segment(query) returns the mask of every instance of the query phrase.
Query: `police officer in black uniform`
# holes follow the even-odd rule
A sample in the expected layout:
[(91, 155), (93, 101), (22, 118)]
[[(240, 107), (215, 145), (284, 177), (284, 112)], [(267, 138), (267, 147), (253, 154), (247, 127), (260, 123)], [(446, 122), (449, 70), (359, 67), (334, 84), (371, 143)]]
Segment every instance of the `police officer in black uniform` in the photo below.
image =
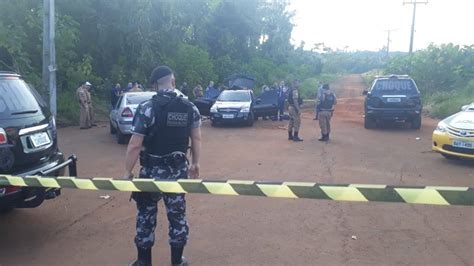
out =
[[(139, 178), (152, 178), (156, 180), (174, 180), (188, 178), (188, 169), (190, 178), (197, 178), (199, 174), (199, 163), (201, 139), (201, 121), (198, 109), (191, 102), (175, 94), (175, 81), (173, 72), (168, 66), (159, 66), (152, 71), (150, 81), (157, 93), (152, 99), (139, 105), (133, 121), (132, 130), (133, 134), (129, 143), (126, 156), (126, 169), (125, 178), (133, 179), (132, 171), (139, 157), (141, 166)], [(138, 253), (138, 259), (131, 265), (138, 266), (144, 266), (151, 265), (151, 249), (154, 243), (157, 212), (157, 202), (162, 199), (166, 207), (169, 224), (169, 243), (171, 247), (171, 265), (187, 265), (186, 259), (182, 256), (184, 247), (187, 243), (189, 231), (185, 213), (186, 206), (184, 194), (139, 192), (132, 195), (138, 210), (136, 224), (136, 233), (135, 242)], [(190, 167), (188, 164), (187, 154), (190, 138), (192, 159)]]

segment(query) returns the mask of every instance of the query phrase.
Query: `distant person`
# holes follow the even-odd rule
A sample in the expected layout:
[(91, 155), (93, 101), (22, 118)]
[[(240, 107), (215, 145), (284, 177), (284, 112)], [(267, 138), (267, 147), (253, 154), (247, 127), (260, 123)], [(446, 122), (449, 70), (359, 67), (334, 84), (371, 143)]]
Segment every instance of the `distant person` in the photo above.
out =
[(92, 126), (94, 127), (98, 125), (95, 122), (95, 115), (93, 106), (92, 102), (91, 91), (92, 84), (88, 82), (86, 82), (85, 90), (87, 99), (88, 107), (89, 120), (90, 126)]
[(111, 90), (111, 104), (113, 109), (116, 105), (118, 100), (122, 93), (122, 89), (119, 83), (117, 83)]
[(186, 96), (188, 96), (189, 90), (188, 85), (185, 81), (180, 87), (179, 90)]
[(216, 89), (214, 87), (214, 82), (212, 81), (210, 81), (208, 86), (205, 91), (207, 92), (211, 90), (212, 90)]
[(318, 120), (318, 116), (320, 111), (320, 107), (318, 103), (318, 102), (320, 99), (322, 95), (323, 89), (322, 90), (322, 85), (318, 87), (316, 96), (315, 113), (315, 118), (312, 120)]
[(279, 86), (278, 87), (278, 104), (279, 116), (279, 120), (282, 121), (283, 119), (285, 103), (285, 101), (287, 97), (287, 93), (288, 89), (285, 85), (285, 81), (281, 81)]
[(88, 82), (84, 82), (76, 91), (76, 98), (78, 101), (80, 105), (80, 129), (87, 129), (91, 127), (89, 111), (88, 97), (87, 95), (88, 93), (86, 87), (92, 85)]
[(292, 140), (297, 142), (304, 141), (299, 136), (299, 132), (301, 120), (301, 106), (303, 102), (299, 92), (299, 81), (295, 80), (292, 85), (292, 87), (289, 91), (288, 99), (289, 107), (289, 111), (290, 119), (288, 127), (288, 140)]
[(131, 82), (130, 81), (127, 85), (127, 88), (123, 91), (125, 92), (129, 92), (133, 87), (133, 83)]
[(203, 89), (201, 85), (197, 85), (193, 90), (193, 91), (194, 96), (196, 99), (199, 98), (203, 97)]
[(137, 80), (138, 86), (138, 88), (142, 90), (140, 91), (145, 91), (145, 89), (139, 80), (138, 82)]
[(140, 88), (140, 84), (139, 82), (135, 82), (134, 84), (133, 82), (133, 86), (130, 91), (131, 92), (140, 92), (144, 91)]
[(321, 137), (318, 141), (328, 141), (331, 130), (330, 120), (331, 120), (334, 111), (334, 107), (337, 103), (337, 101), (335, 93), (331, 91), (328, 84), (324, 84), (322, 87), (322, 94), (318, 104), (320, 108), (319, 115), (319, 124), (321, 131)]

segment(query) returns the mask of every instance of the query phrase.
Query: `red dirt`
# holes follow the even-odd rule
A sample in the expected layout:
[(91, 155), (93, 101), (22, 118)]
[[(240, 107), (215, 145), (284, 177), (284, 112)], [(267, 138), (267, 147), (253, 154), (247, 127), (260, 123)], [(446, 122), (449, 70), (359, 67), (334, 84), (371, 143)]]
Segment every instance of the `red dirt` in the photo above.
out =
[[(474, 265), (474, 212), (472, 207), (450, 207), (380, 203), (360, 203), (321, 201), (305, 199), (278, 199), (200, 195), (188, 195), (188, 213), (191, 229), (190, 240), (185, 252), (192, 265)], [(365, 130), (362, 123), (363, 99), (361, 95), (364, 85), (359, 75), (342, 77), (332, 85), (340, 98), (334, 118), (332, 140), (327, 144), (316, 142), (319, 130), (311, 112), (303, 115), (301, 135), (305, 141), (300, 144), (286, 141), (285, 122), (257, 121), (253, 128), (211, 128), (208, 120), (203, 125), (203, 142), (202, 177), (208, 179), (239, 179), (277, 181), (305, 181), (329, 183), (362, 183), (408, 185), (474, 186), (473, 163), (448, 161), (431, 151), (431, 133), (436, 124), (435, 120), (424, 118), (422, 130), (417, 131), (400, 127), (372, 130)], [(134, 258), (135, 250), (133, 242), (135, 209), (127, 193), (64, 190), (62, 197), (46, 202), (37, 209), (16, 210), (0, 217), (0, 265), (124, 265)], [(73, 127), (61, 129), (59, 133), (61, 148), (67, 154), (76, 153), (79, 158), (79, 175), (84, 176), (121, 176), (126, 147), (116, 144), (115, 138), (108, 133), (107, 122), (103, 122), (100, 127), (85, 132)], [(157, 239), (153, 252), (155, 265), (168, 265), (167, 223), (161, 203)], [(106, 194), (113, 196), (108, 201), (98, 197)]]

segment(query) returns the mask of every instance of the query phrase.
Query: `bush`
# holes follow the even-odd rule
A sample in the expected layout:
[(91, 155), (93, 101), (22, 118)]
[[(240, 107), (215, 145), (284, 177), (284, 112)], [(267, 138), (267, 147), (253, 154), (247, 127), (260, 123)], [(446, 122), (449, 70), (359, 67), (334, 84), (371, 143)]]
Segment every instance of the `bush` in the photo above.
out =
[(439, 92), (425, 98), (428, 104), (426, 108), (429, 114), (440, 118), (444, 118), (449, 116), (460, 111), (460, 108), (464, 105), (474, 102), (474, 80), (471, 80), (467, 86), (459, 90), (451, 92)]

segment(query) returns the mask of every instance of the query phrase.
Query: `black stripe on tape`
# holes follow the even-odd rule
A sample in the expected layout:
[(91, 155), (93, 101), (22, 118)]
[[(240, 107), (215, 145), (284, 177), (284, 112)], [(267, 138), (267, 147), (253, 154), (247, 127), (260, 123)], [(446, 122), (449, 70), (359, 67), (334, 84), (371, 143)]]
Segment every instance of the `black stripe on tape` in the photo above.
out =
[(94, 179), (92, 181), (95, 186), (99, 189), (104, 190), (119, 190), (112, 184), (114, 183), (110, 180)]
[(266, 196), (257, 186), (254, 181), (253, 183), (247, 184), (242, 184), (230, 183), (231, 186), (238, 195), (260, 196)]
[(144, 192), (161, 192), (161, 190), (152, 182), (154, 181), (153, 179), (149, 179), (149, 181), (142, 181), (134, 180), (133, 182), (137, 189)]
[(179, 183), (183, 189), (184, 190), (189, 193), (199, 193), (210, 194), (209, 190), (206, 188), (202, 182), (179, 182)]
[(318, 186), (320, 185), (308, 186), (296, 186), (288, 185), (289, 189), (299, 198), (306, 198), (321, 199), (325, 199), (330, 200), (331, 198), (327, 196), (327, 194)]
[(405, 202), (401, 196), (397, 193), (393, 187), (381, 188), (361, 188), (359, 187), (358, 189), (363, 195), (367, 200), (372, 201), (394, 202)]
[(27, 186), (34, 187), (42, 187), (42, 185), (39, 181), (38, 178), (34, 177), (28, 177), (23, 179), (24, 181), (27, 185)]
[(438, 190), (438, 191), (441, 195), (449, 204), (454, 205), (470, 205), (470, 206), (474, 205), (474, 188), (470, 188), (466, 191), (454, 191)]
[(76, 189), (78, 188), (75, 183), (74, 183), (72, 179), (65, 179), (59, 178), (57, 179), (56, 179), (59, 185), (63, 188), (72, 188)]

